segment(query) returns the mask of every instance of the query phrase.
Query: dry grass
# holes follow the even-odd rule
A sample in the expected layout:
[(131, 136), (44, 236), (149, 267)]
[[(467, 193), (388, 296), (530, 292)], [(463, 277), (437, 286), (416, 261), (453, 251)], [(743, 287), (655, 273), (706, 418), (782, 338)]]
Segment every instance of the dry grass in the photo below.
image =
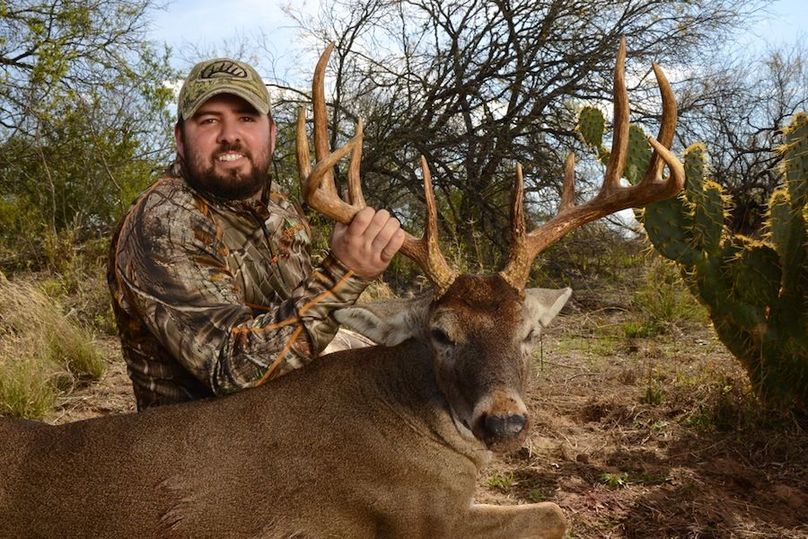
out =
[[(515, 454), (496, 459), (479, 482), (479, 500), (490, 503), (527, 503), (545, 499), (559, 503), (571, 522), (570, 538), (628, 537), (633, 538), (755, 538), (808, 537), (808, 457), (808, 433), (803, 419), (765, 410), (751, 392), (744, 370), (719, 342), (709, 325), (680, 320), (664, 333), (648, 337), (621, 338), (622, 327), (646, 316), (627, 307), (561, 316), (545, 338), (542, 361), (536, 360), (536, 376), (528, 395), (533, 427), (525, 446)], [(498, 479), (503, 477), (513, 478), (507, 485)]]
[(361, 304), (395, 298), (396, 294), (386, 282), (380, 279), (378, 279), (371, 282), (358, 298), (356, 303)]
[(90, 334), (63, 314), (61, 306), (45, 294), (31, 282), (21, 281), (10, 282), (0, 273), (0, 414), (31, 418), (42, 418), (52, 408), (59, 393), (68, 390), (83, 380), (100, 378), (104, 372), (105, 362), (95, 347)]

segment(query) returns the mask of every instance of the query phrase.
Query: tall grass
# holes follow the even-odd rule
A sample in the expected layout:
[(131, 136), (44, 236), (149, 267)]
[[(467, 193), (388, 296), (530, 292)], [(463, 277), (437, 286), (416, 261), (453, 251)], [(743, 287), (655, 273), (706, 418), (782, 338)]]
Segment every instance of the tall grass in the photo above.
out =
[(78, 382), (89, 379), (97, 380), (104, 374), (105, 363), (93, 344), (91, 334), (65, 316), (60, 303), (50, 298), (32, 283), (23, 281), (9, 281), (0, 272), (0, 414), (31, 418), (42, 418), (52, 406), (59, 392), (70, 388)]
[(655, 255), (651, 255), (642, 285), (636, 290), (632, 299), (632, 309), (639, 319), (626, 325), (625, 329), (627, 337), (647, 337), (669, 332), (675, 328), (681, 329), (693, 323), (704, 324), (708, 320), (705, 308), (692, 296), (677, 270), (673, 265)]
[(73, 314), (80, 324), (107, 335), (113, 335), (117, 333), (106, 281), (105, 268), (109, 244), (108, 239), (87, 240), (82, 242), (78, 240), (79, 231), (75, 227), (66, 229), (57, 234), (46, 233), (44, 237), (43, 256), (47, 262), (46, 267), (47, 271), (36, 283), (47, 296), (54, 299)]

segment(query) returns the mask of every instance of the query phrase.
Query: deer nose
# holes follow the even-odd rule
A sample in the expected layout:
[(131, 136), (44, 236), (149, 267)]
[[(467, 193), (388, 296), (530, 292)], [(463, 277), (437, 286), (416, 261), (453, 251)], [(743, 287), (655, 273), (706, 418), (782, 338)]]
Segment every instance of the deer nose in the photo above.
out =
[(519, 435), (525, 428), (527, 421), (525, 416), (521, 414), (495, 415), (494, 414), (485, 416), (484, 423), (484, 427), (488, 438), (499, 439), (507, 439)]
[(471, 420), (472, 432), (476, 438), (484, 443), (488, 449), (498, 453), (504, 453), (516, 450), (520, 447), (526, 436), (529, 426), (529, 418), (527, 409), (519, 395), (516, 391), (506, 388), (493, 390), (483, 397), (479, 399), (473, 410)]

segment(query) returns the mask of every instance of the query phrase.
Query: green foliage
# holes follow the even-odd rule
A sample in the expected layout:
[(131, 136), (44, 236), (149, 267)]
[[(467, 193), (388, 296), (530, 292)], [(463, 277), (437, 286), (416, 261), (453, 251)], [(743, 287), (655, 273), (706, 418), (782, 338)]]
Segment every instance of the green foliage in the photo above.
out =
[(30, 266), (31, 262), (30, 254), (38, 251), (45, 221), (41, 212), (26, 194), (0, 194), (0, 267), (13, 268), (24, 268)]
[(624, 472), (619, 473), (605, 472), (600, 475), (599, 480), (600, 482), (608, 487), (613, 489), (622, 488), (626, 486), (629, 478), (629, 474)]
[(648, 237), (660, 253), (679, 264), (688, 286), (707, 308), (719, 338), (747, 369), (754, 390), (767, 403), (778, 406), (803, 408), (808, 406), (808, 251), (805, 214), (808, 195), (808, 115), (797, 114), (785, 134), (785, 143), (781, 148), (784, 186), (773, 193), (769, 205), (764, 239), (758, 240), (731, 234), (724, 225), (730, 204), (719, 185), (706, 179), (706, 152), (701, 145), (690, 146), (685, 153), (686, 183), (685, 193), (677, 199), (649, 205), (643, 213), (643, 221)]
[(623, 488), (633, 484), (644, 485), (658, 485), (666, 483), (668, 480), (667, 476), (653, 474), (639, 470), (631, 470), (627, 472), (602, 472), (598, 481), (612, 489)]
[(5, 4), (6, 14), (0, 21), (0, 34), (9, 39), (0, 42), (0, 123), (5, 127), (0, 134), (0, 265), (9, 271), (48, 267), (47, 246), (50, 237), (62, 235), (66, 231), (77, 232), (77, 244), (106, 235), (137, 193), (147, 185), (168, 158), (171, 145), (168, 105), (173, 99), (171, 90), (164, 84), (177, 76), (168, 61), (167, 51), (158, 52), (146, 37), (151, 0), (96, 2), (72, 2), (46, 3), (39, 0), (21, 0)]
[(506, 492), (514, 486), (515, 481), (513, 473), (509, 472), (504, 473), (496, 473), (489, 477), (486, 482), (488, 487)]
[(626, 334), (630, 337), (647, 337), (665, 333), (674, 328), (690, 323), (700, 323), (706, 321), (706, 313), (703, 307), (696, 302), (688, 292), (679, 273), (672, 264), (657, 257), (651, 260), (648, 266), (643, 283), (636, 289), (632, 302), (633, 311), (639, 315), (639, 320), (635, 326), (626, 326)]
[(643, 338), (652, 337), (664, 333), (666, 329), (651, 321), (629, 321), (622, 324), (625, 336), (630, 339), (637, 338)]

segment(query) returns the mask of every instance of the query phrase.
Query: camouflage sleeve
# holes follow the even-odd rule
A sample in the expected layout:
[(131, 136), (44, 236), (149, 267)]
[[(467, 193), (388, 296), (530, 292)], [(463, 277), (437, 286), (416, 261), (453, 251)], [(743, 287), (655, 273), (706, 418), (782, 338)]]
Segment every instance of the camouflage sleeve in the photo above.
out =
[(326, 346), (336, 332), (337, 324), (331, 315), (334, 309), (352, 304), (369, 282), (354, 275), (330, 255), (295, 288), (288, 299), (260, 307), (260, 314), (244, 302), (239, 283), (228, 266), (226, 246), (216, 240), (217, 231), (212, 223), (199, 213), (163, 200), (158, 204), (145, 203), (132, 218), (138, 222), (119, 242), (115, 272), (124, 288), (128, 303), (162, 344), (185, 368), (218, 395), (253, 386), (307, 364)]
[[(331, 315), (334, 310), (353, 304), (370, 281), (357, 277), (333, 256), (329, 254), (317, 268), (294, 290), (290, 299), (275, 306), (270, 306), (270, 311), (238, 324), (231, 329), (229, 338), (225, 341), (216, 378), (236, 388), (256, 385), (307, 364), (325, 348), (337, 332), (338, 324)], [(236, 380), (226, 381), (231, 375), (226, 374), (241, 371), (240, 363), (252, 356), (254, 350), (264, 350), (261, 342), (274, 342), (271, 352), (272, 361), (263, 363), (256, 372), (257, 383), (244, 384)]]

